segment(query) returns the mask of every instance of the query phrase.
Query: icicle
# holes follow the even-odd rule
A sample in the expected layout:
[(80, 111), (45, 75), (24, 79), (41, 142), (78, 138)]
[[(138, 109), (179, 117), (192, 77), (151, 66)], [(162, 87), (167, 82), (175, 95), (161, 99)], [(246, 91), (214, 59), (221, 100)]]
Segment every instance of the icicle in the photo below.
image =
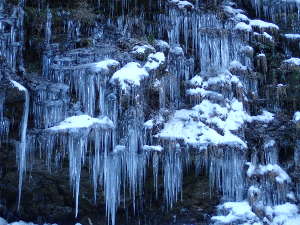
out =
[(300, 168), (300, 140), (297, 140), (295, 145), (294, 156), (294, 161), (296, 166)]
[(245, 163), (245, 156), (243, 151), (238, 149), (237, 150), (231, 149), (216, 149), (212, 148), (208, 154), (210, 159), (205, 163), (209, 163), (209, 174), (210, 182), (211, 186), (221, 190), (226, 200), (230, 200), (237, 201), (243, 200), (244, 194), (244, 183), (245, 185), (244, 177), (242, 173), (236, 173), (236, 171), (243, 171), (243, 167)]
[(47, 20), (45, 26), (45, 42), (47, 46), (50, 44), (52, 31), (52, 14), (50, 9), (48, 7), (47, 9)]
[(2, 0), (0, 3), (0, 11), (2, 11), (4, 9), (5, 1), (6, 0)]
[(117, 209), (120, 203), (121, 181), (121, 177), (123, 165), (122, 152), (118, 152), (114, 154), (105, 154), (104, 159), (104, 188), (106, 207), (106, 212), (108, 220), (109, 222), (110, 220), (112, 225), (115, 225), (115, 221)]
[(23, 182), (23, 178), (26, 171), (26, 157), (27, 153), (26, 149), (27, 149), (26, 143), (27, 139), (27, 130), (29, 111), (29, 94), (27, 89), (16, 81), (11, 80), (11, 82), (14, 86), (16, 88), (20, 91), (24, 93), (25, 101), (24, 100), (23, 111), (22, 120), (20, 126), (20, 142), (18, 146), (18, 160), (19, 178), (19, 182), (18, 189), (19, 187), (18, 204), (18, 210), (20, 209), (21, 195)]
[(75, 217), (79, 216), (78, 215), (79, 197), (80, 184), (81, 170), (83, 163), (84, 165), (86, 150), (87, 152), (87, 137), (82, 137), (80, 133), (79, 134), (80, 137), (72, 136), (71, 134), (68, 138), (69, 168), (69, 175), (71, 183), (70, 182), (75, 198)]
[(172, 208), (174, 203), (178, 200), (178, 196), (182, 189), (183, 170), (181, 157), (180, 156), (180, 149), (172, 143), (170, 143), (167, 151), (165, 156), (164, 157), (164, 193), (166, 204), (168, 208)]

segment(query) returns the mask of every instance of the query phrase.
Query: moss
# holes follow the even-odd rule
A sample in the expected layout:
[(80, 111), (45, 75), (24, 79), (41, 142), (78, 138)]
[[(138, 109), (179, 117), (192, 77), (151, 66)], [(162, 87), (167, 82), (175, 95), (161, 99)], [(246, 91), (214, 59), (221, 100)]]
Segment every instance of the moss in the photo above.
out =
[(149, 34), (147, 37), (147, 41), (148, 41), (150, 45), (153, 45), (155, 40), (155, 38), (153, 34)]
[(93, 25), (95, 21), (97, 16), (96, 15), (93, 11), (93, 10), (88, 4), (86, 1), (81, 1), (76, 4), (76, 8), (72, 10), (71, 11), (72, 17), (76, 20), (77, 20), (86, 25), (90, 25), (89, 26)]

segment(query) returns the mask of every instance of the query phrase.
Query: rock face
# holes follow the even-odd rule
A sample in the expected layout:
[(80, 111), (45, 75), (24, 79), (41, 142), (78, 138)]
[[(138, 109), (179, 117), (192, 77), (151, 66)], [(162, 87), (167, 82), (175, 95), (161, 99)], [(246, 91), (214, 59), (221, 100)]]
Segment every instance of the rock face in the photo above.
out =
[(158, 224), (290, 224), (300, 219), (297, 206), (300, 198), (299, 100), (300, 55), (297, 51), (299, 43), (299, 1), (287, 1), (170, 1), (88, 1), (78, 2), (10, 1), (0, 2), (0, 222), (22, 220), (41, 224), (46, 222), (64, 224)]

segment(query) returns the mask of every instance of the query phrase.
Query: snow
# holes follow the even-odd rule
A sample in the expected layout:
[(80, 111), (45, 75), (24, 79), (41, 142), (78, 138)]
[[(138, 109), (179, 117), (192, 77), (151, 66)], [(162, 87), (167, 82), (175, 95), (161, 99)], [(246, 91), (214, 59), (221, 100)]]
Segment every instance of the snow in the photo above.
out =
[(134, 46), (131, 52), (131, 53), (136, 54), (144, 54), (148, 51), (151, 52), (155, 52), (155, 49), (150, 45), (141, 45), (143, 46), (138, 45), (136, 46)]
[(93, 67), (94, 72), (109, 71), (111, 67), (115, 67), (119, 66), (120, 63), (118, 61), (111, 59), (108, 59), (95, 63), (92, 64), (92, 69)]
[(267, 111), (268, 110), (263, 110), (262, 114), (261, 115), (253, 116), (252, 115), (251, 121), (257, 121), (267, 123), (271, 122), (274, 118), (274, 114)]
[(278, 205), (273, 207), (273, 215), (274, 213), (273, 224), (275, 225), (279, 224), (286, 225), (299, 225), (300, 217), (300, 216), (298, 213), (299, 211), (297, 206), (293, 204), (289, 203), (284, 203), (286, 204)]
[(149, 55), (146, 63), (144, 66), (145, 69), (149, 72), (155, 70), (156, 70), (164, 64), (165, 64), (166, 59), (164, 53), (162, 52), (158, 52), (154, 54), (153, 53)]
[(300, 34), (284, 34), (285, 38), (290, 39), (296, 40), (300, 40)]
[(252, 32), (252, 27), (249, 25), (243, 22), (239, 22), (238, 25), (237, 23), (234, 29), (237, 30), (243, 31)]
[(249, 20), (249, 19), (246, 15), (239, 13), (235, 15), (235, 19), (240, 20), (238, 21), (248, 22)]
[(282, 184), (285, 182), (289, 183), (291, 180), (289, 176), (279, 165), (275, 164), (260, 165), (256, 166), (252, 164), (248, 164), (249, 166), (248, 170), (247, 171), (247, 175), (248, 177), (259, 176), (264, 176), (270, 174), (273, 176), (271, 177), (275, 177), (275, 181), (280, 184)]
[(275, 143), (276, 144), (275, 140), (272, 139), (270, 140), (264, 144), (264, 148), (266, 149), (267, 148), (274, 147)]
[(63, 121), (58, 125), (47, 129), (47, 130), (52, 131), (65, 131), (70, 130), (70, 131), (82, 128), (100, 127), (103, 128), (113, 128), (114, 126), (113, 122), (107, 117), (99, 118), (93, 118), (87, 115), (80, 115), (78, 116), (73, 116), (68, 118)]
[(22, 85), (16, 81), (12, 80), (9, 81), (13, 84), (13, 86), (18, 89), (19, 89), (19, 91), (27, 92), (27, 89)]
[(144, 127), (147, 129), (152, 129), (154, 125), (154, 121), (153, 120), (149, 120), (144, 123)]
[(149, 75), (145, 68), (141, 67), (141, 65), (139, 63), (135, 62), (131, 62), (127, 64), (119, 70), (114, 73), (110, 81), (110, 82), (115, 84), (118, 83), (119, 83), (122, 89), (124, 90), (133, 85), (134, 86), (140, 86), (140, 82), (145, 78), (149, 76)]
[(154, 146), (144, 145), (143, 148), (143, 150), (148, 151), (154, 151), (161, 152), (163, 149), (163, 147), (159, 145), (158, 146)]
[(243, 10), (234, 8), (228, 5), (224, 5), (226, 6), (223, 6), (223, 9), (225, 12), (235, 16), (236, 15), (240, 14), (244, 12)]
[(256, 19), (254, 20), (250, 20), (250, 25), (253, 27), (258, 27), (260, 29), (269, 29), (267, 28), (272, 29), (279, 30), (279, 27), (275, 24), (267, 22), (260, 20)]
[(292, 58), (285, 60), (283, 62), (288, 64), (292, 64), (298, 66), (300, 66), (300, 58), (296, 58), (292, 57)]
[(266, 32), (263, 32), (263, 36), (267, 39), (271, 41), (273, 41), (273, 37)]
[(162, 40), (155, 40), (154, 43), (154, 45), (160, 47), (162, 49), (170, 49), (170, 46), (166, 41)]
[[(261, 225), (265, 223), (259, 221), (261, 220), (252, 212), (251, 207), (247, 201), (243, 201), (241, 202), (227, 202), (219, 206), (218, 205), (218, 210), (227, 215), (215, 216), (212, 217), (212, 221), (219, 225), (222, 224), (226, 224), (257, 225)], [(300, 217), (298, 207), (294, 204), (286, 203), (281, 205), (277, 205), (273, 207), (267, 205), (264, 210), (268, 218), (266, 222), (270, 220), (267, 224), (274, 225), (299, 225)]]
[(0, 217), (0, 225), (7, 225), (8, 223), (5, 219)]
[(243, 202), (227, 202), (217, 208), (220, 210), (223, 210), (227, 212), (228, 212), (228, 214), (223, 216), (213, 216), (211, 219), (216, 222), (222, 224), (232, 224), (235, 222), (241, 222), (239, 221), (247, 222), (245, 221), (250, 220), (254, 221), (258, 220), (257, 216), (252, 212), (250, 205), (245, 201), (241, 201)]
[(225, 71), (219, 74), (217, 75), (219, 76), (209, 77), (209, 78), (205, 83), (204, 81), (203, 87), (207, 87), (207, 85), (214, 85), (219, 84), (226, 85), (230, 85), (232, 75), (229, 71)]
[[(31, 222), (27, 222), (29, 223), (23, 221), (19, 221), (17, 222), (13, 222), (6, 225), (36, 225), (38, 225)], [(58, 225), (56, 224), (43, 224), (46, 225)], [(3, 225), (1, 223), (0, 221), (0, 225)], [(5, 225), (7, 224), (3, 224)]]
[(191, 85), (196, 86), (201, 86), (203, 81), (202, 77), (198, 75), (197, 75), (193, 77), (189, 82)]
[(180, 9), (187, 8), (194, 8), (194, 5), (188, 1), (182, 0), (170, 0), (170, 3), (176, 4)]
[(243, 71), (247, 70), (247, 67), (242, 65), (239, 61), (235, 60), (231, 62), (229, 68), (230, 70), (235, 69), (242, 70)]
[(256, 56), (258, 57), (265, 57), (267, 56), (263, 53), (261, 53)]
[(294, 122), (299, 122), (300, 120), (300, 111), (296, 111), (294, 114), (293, 119)]
[[(197, 105), (190, 110), (185, 109), (177, 110), (171, 119), (166, 123), (164, 129), (157, 136), (162, 139), (178, 140), (182, 140), (187, 144), (199, 147), (206, 147), (209, 145), (227, 145), (242, 148), (242, 149), (247, 147), (245, 142), (235, 135), (230, 131), (239, 129), (245, 121), (249, 119), (249, 116), (243, 111), (242, 106), (237, 100), (233, 100), (231, 105), (227, 107), (222, 107), (205, 99), (198, 105)], [(221, 134), (206, 124), (214, 124), (224, 131), (224, 135)]]
[(170, 49), (170, 53), (171, 53), (175, 55), (184, 55), (184, 53), (183, 49), (179, 46), (174, 46)]

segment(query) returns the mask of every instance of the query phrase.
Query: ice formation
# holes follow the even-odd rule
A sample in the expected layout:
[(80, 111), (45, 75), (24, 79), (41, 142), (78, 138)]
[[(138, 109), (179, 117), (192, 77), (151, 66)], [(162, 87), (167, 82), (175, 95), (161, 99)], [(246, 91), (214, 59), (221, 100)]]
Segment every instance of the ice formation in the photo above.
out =
[[(209, 11), (202, 12), (198, 1), (185, 1), (174, 0), (166, 2), (165, 13), (156, 15), (157, 25), (149, 24), (147, 29), (159, 38), (151, 43), (138, 42), (128, 47), (130, 53), (124, 54), (109, 43), (97, 43), (99, 48), (72, 49), (59, 54), (59, 46), (52, 42), (52, 14), (48, 8), (45, 26), (45, 42), (47, 46), (43, 52), (43, 85), (37, 85), (32, 81), (28, 89), (15, 80), (10, 80), (12, 87), (24, 95), (23, 115), (20, 125), (20, 138), (18, 142), (19, 190), (19, 204), (21, 199), (21, 190), (26, 170), (27, 154), (42, 149), (49, 172), (64, 160), (68, 160), (70, 183), (75, 201), (75, 216), (79, 211), (80, 183), (83, 169), (89, 168), (96, 202), (98, 190), (103, 190), (108, 221), (114, 225), (118, 208), (128, 193), (133, 200), (133, 209), (137, 211), (136, 198), (142, 195), (148, 168), (152, 169), (154, 189), (158, 198), (159, 175), (163, 177), (164, 197), (166, 208), (172, 208), (182, 194), (184, 170), (193, 162), (199, 171), (203, 168), (209, 178), (210, 186), (222, 192), (225, 203), (220, 205), (218, 209), (220, 215), (211, 219), (216, 224), (227, 224), (238, 223), (262, 225), (262, 221), (256, 210), (262, 204), (264, 214), (271, 224), (292, 224), (299, 219), (297, 206), (286, 202), (295, 196), (291, 188), (292, 179), (278, 160), (277, 140), (270, 138), (263, 141), (259, 149), (250, 149), (245, 136), (245, 129), (249, 123), (265, 126), (275, 121), (275, 114), (264, 109), (260, 115), (255, 115), (249, 108), (250, 102), (258, 98), (258, 78), (253, 76), (254, 72), (253, 58), (254, 50), (249, 43), (251, 39), (274, 42), (279, 31), (279, 25), (258, 19), (249, 19), (243, 10), (236, 9), (228, 2), (222, 3), (222, 11), (228, 18), (221, 20), (219, 16)], [(5, 56), (13, 71), (22, 63), (15, 60), (18, 50), (9, 48), (18, 40), (13, 25), (5, 40), (0, 39), (1, 45), (0, 53)], [(82, 26), (79, 21), (68, 19), (65, 25), (68, 41), (73, 42), (79, 39)], [(4, 116), (5, 96), (0, 93), (0, 141), (9, 134), (9, 124)], [(110, 23), (116, 23), (123, 36), (137, 20), (123, 15)], [(269, 2), (262, 0), (250, 2), (255, 6), (258, 15), (264, 13), (268, 17), (273, 17), (271, 12), (284, 9), (262, 7)], [(293, 57), (283, 61), (282, 65), (300, 66), (299, 58)], [(298, 1), (285, 1), (285, 4), (294, 4), (286, 11), (293, 11), (300, 6)], [(27, 133), (28, 118), (31, 114), (34, 128)], [(148, 111), (147, 103), (153, 101), (155, 106), (155, 113)], [(299, 39), (295, 28), (295, 34), (284, 34), (287, 39)], [(300, 165), (299, 149), (295, 154), (295, 164)], [(262, 53), (255, 56), (259, 60), (265, 59), (266, 55)], [(299, 111), (292, 118), (296, 124), (299, 120)], [(31, 110), (28, 90), (33, 93)], [(102, 48), (106, 44), (113, 50), (105, 52)], [(124, 10), (129, 6), (127, 1), (121, 1)], [(1, 25), (5, 23), (0, 17), (0, 34), (4, 32)], [(22, 18), (22, 13), (18, 12), (18, 18)], [(158, 97), (158, 103), (153, 99)], [(12, 224), (27, 224), (22, 222)]]

